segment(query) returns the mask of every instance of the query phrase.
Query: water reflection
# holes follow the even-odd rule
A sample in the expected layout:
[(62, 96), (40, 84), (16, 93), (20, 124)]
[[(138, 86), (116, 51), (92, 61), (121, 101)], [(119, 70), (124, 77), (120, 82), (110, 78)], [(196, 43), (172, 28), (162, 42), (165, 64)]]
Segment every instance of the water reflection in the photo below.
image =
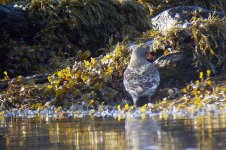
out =
[(133, 150), (144, 149), (156, 149), (158, 144), (158, 134), (160, 130), (160, 127), (158, 122), (152, 119), (146, 119), (140, 120), (142, 119), (137, 119), (129, 120), (129, 118), (126, 122), (126, 135), (128, 143), (128, 148)]
[(118, 149), (124, 149), (126, 145), (126, 141), (121, 139), (125, 139), (124, 126), (124, 122), (117, 122), (117, 120), (109, 119), (97, 119), (93, 120), (87, 119), (69, 119), (61, 120), (51, 119), (48, 121), (42, 119), (38, 118), (29, 119), (23, 120), (25, 119), (6, 119), (4, 123), (0, 127), (0, 134), (3, 138), (5, 142), (1, 144), (0, 149), (3, 149), (4, 146), (7, 149), (91, 149), (95, 150), (104, 149), (114, 149), (121, 145), (122, 147)]
[(206, 114), (208, 115), (195, 117), (194, 119), (183, 118), (172, 116), (161, 118), (159, 116), (151, 118), (121, 120), (97, 118), (93, 119), (87, 118), (80, 119), (70, 118), (57, 120), (53, 118), (43, 118), (37, 117), (29, 119), (15, 118), (6, 118), (0, 121), (0, 150), (15, 149), (40, 149), (44, 150), (59, 149), (73, 149), (112, 150), (116, 149), (123, 150), (129, 149), (134, 150), (145, 149), (143, 150), (154, 149), (202, 149), (226, 149), (226, 115), (220, 115)]

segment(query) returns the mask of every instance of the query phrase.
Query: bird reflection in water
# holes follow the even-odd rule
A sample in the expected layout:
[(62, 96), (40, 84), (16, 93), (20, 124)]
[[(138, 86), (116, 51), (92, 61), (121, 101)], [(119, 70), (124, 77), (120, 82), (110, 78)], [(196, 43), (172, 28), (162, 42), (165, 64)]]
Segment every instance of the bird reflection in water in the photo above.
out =
[(158, 132), (160, 131), (160, 127), (158, 123), (154, 120), (150, 119), (140, 120), (142, 119), (133, 119), (131, 120), (127, 119), (125, 124), (126, 136), (128, 143), (129, 147), (128, 148), (132, 150), (145, 149), (155, 149), (157, 148), (158, 140)]
[(185, 118), (175, 117), (161, 118), (160, 116), (151, 118), (147, 118), (127, 119), (118, 121), (117, 119), (109, 118), (96, 118), (92, 119), (88, 118), (78, 119), (69, 119), (59, 120), (52, 118), (47, 121), (43, 118), (21, 119), (23, 118), (5, 119), (0, 122), (0, 149), (21, 149), (19, 150), (28, 149), (72, 149), (81, 150), (85, 149), (89, 150), (115, 150), (113, 149), (122, 150), (148, 150), (157, 149), (163, 150), (198, 149), (211, 149), (216, 150), (226, 149), (226, 115), (222, 114), (216, 115), (210, 114), (203, 116), (199, 116), (192, 118)]

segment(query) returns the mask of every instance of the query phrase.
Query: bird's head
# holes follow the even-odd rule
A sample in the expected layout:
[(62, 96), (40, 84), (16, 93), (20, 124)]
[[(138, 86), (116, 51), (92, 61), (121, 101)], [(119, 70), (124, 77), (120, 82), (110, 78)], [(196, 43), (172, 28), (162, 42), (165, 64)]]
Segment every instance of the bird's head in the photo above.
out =
[(140, 44), (134, 48), (132, 52), (131, 59), (133, 61), (145, 61), (148, 59), (146, 58), (151, 59), (152, 56), (150, 54), (150, 46), (149, 46), (145, 44)]
[(149, 48), (147, 45), (143, 44), (139, 44), (133, 51), (134, 54), (138, 56), (142, 56), (145, 57), (147, 52), (148, 52)]

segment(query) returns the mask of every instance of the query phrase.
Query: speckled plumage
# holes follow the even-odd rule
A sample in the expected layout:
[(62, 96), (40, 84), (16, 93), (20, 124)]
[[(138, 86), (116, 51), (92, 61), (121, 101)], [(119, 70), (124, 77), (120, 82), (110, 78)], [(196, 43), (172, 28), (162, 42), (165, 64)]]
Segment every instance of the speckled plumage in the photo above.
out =
[(124, 79), (123, 81), (126, 91), (132, 96), (134, 105), (135, 104), (137, 104), (138, 99), (142, 97), (151, 96), (155, 93), (159, 85), (160, 81), (160, 76), (158, 71), (156, 67), (151, 63), (146, 60), (146, 53), (148, 49), (147, 47), (139, 45), (139, 46), (134, 49), (133, 50), (130, 61), (127, 68), (124, 73)]

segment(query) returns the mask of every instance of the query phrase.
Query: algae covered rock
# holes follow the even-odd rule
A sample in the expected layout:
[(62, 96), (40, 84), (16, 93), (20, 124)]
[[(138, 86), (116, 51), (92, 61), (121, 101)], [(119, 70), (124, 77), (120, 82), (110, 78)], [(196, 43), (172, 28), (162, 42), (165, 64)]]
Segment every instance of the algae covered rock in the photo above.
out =
[(158, 30), (162, 32), (165, 32), (176, 26), (179, 27), (183, 28), (185, 29), (189, 27), (193, 17), (195, 17), (194, 16), (198, 18), (207, 19), (211, 16), (214, 16), (220, 18), (226, 17), (226, 13), (222, 12), (211, 11), (200, 7), (192, 6), (180, 6), (178, 7), (174, 7), (164, 11), (158, 15), (152, 18), (151, 21), (152, 27), (154, 30)]
[[(175, 56), (178, 55), (180, 60), (182, 64), (186, 62), (189, 69), (192, 64), (198, 70), (207, 69), (211, 69), (215, 73), (219, 72), (221, 67), (222, 67), (226, 49), (223, 43), (225, 42), (225, 36), (226, 32), (225, 19), (226, 13), (216, 12), (211, 11), (198, 7), (188, 6), (179, 7), (171, 8), (165, 11), (152, 19), (153, 27), (156, 31), (151, 31), (146, 33), (146, 35), (153, 39), (153, 51), (164, 55), (158, 59), (162, 59), (169, 54), (172, 56), (175, 54), (174, 58), (178, 58)], [(182, 53), (186, 56), (182, 59), (178, 52)], [(178, 65), (173, 64), (176, 66), (180, 66), (179, 62)], [(159, 64), (160, 60), (155, 63)], [(177, 70), (182, 70), (180, 69), (174, 69)]]

